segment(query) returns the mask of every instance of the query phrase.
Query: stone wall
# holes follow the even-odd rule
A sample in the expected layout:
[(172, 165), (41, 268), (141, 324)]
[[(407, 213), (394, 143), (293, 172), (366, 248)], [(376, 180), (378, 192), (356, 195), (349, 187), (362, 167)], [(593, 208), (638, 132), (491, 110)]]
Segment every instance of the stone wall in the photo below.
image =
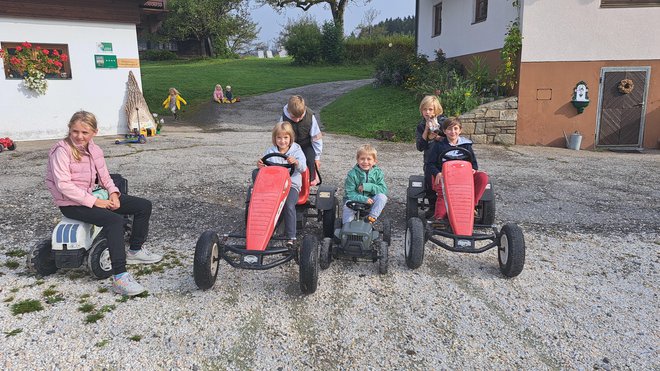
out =
[(460, 116), (461, 121), (463, 126), (461, 135), (471, 139), (474, 143), (479, 144), (487, 143), (509, 145), (515, 144), (518, 107), (518, 97), (509, 97), (504, 99), (499, 100), (480, 105), (475, 109)]

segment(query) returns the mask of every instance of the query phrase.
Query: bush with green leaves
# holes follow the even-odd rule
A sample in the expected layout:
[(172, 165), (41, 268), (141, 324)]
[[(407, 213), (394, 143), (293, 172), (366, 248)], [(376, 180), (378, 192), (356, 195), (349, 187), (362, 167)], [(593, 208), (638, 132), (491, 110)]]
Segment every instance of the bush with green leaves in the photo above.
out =
[(283, 31), (284, 47), (292, 58), (295, 64), (304, 65), (317, 63), (321, 61), (321, 44), (322, 34), (315, 20), (308, 17), (303, 17), (297, 21), (288, 24)]
[(486, 96), (491, 94), (494, 88), (495, 80), (491, 77), (487, 63), (483, 57), (473, 56), (470, 60), (470, 66), (467, 67), (466, 72), (467, 78), (474, 86), (475, 92), (480, 96)]
[(412, 65), (415, 59), (415, 55), (401, 49), (389, 48), (382, 51), (375, 59), (375, 72), (374, 77), (376, 86), (402, 86), (412, 72)]
[(154, 49), (152, 50), (146, 50), (140, 53), (140, 59), (144, 60), (153, 61), (169, 60), (173, 60), (177, 59), (177, 55), (173, 52), (168, 50), (158, 50)]
[(344, 60), (344, 41), (342, 28), (335, 25), (334, 22), (325, 22), (322, 27), (321, 49), (323, 61), (329, 64), (341, 64)]

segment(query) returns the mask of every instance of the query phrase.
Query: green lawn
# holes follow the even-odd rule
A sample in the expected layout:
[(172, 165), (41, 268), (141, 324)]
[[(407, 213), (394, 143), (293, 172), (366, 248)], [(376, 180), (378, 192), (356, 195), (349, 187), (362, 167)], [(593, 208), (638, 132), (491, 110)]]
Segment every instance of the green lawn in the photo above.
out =
[(377, 88), (367, 85), (346, 94), (321, 110), (321, 116), (325, 131), (335, 133), (347, 134), (360, 137), (371, 138), (382, 138), (384, 135), (379, 135), (379, 131), (392, 132), (395, 136), (392, 140), (401, 141), (410, 141), (414, 139), (416, 125), (421, 117), (419, 110), (419, 100), (403, 89), (390, 87), (381, 87)]
[(373, 73), (373, 67), (364, 65), (354, 66), (307, 66), (303, 67), (291, 65), (291, 58), (279, 58), (267, 59), (250, 58), (246, 59), (209, 59), (189, 61), (142, 62), (141, 68), (143, 89), (145, 98), (152, 111), (164, 113), (161, 104), (167, 96), (169, 87), (176, 87), (188, 104), (187, 110), (193, 111), (202, 103), (211, 100), (215, 84), (231, 85), (235, 96), (242, 97), (277, 91), (294, 87), (324, 82), (370, 78)]

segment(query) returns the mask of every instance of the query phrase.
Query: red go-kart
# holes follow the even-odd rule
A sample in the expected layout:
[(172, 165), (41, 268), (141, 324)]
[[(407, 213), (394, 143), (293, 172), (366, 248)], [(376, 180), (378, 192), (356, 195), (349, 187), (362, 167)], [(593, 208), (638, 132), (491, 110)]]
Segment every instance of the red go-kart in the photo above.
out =
[(412, 269), (418, 268), (423, 262), (425, 242), (430, 241), (448, 251), (470, 253), (480, 253), (497, 246), (500, 271), (507, 277), (514, 277), (520, 274), (523, 269), (525, 258), (525, 243), (522, 229), (514, 223), (507, 223), (498, 231), (497, 226), (493, 224), (475, 224), (474, 184), (471, 160), (473, 155), (466, 149), (459, 147), (454, 147), (444, 151), (439, 157), (446, 159), (442, 167), (442, 188), (448, 216), (448, 221), (438, 221), (424, 224), (422, 220), (415, 216), (408, 219), (405, 240), (405, 258), (407, 266)]
[(0, 138), (0, 152), (1, 152), (6, 149), (9, 150), (15, 150), (16, 146), (15, 142), (8, 137), (4, 137), (6, 138)]
[[(253, 185), (248, 191), (248, 198), (246, 204), (246, 234), (224, 234), (220, 236), (215, 231), (205, 231), (199, 238), (196, 245), (194, 261), (194, 279), (198, 287), (202, 289), (212, 288), (216, 280), (220, 260), (223, 259), (233, 267), (252, 270), (266, 270), (294, 260), (299, 264), (299, 277), (301, 291), (305, 294), (314, 293), (317, 289), (319, 265), (319, 251), (318, 240), (315, 235), (304, 235), (301, 246), (286, 247), (286, 238), (273, 235), (278, 228), (279, 218), (291, 186), (290, 176), (293, 172), (294, 165), (274, 163), (268, 159), (275, 157), (287, 158), (278, 152), (264, 156), (262, 160), (266, 166), (259, 170)], [(297, 216), (299, 227), (304, 225), (306, 213), (300, 211), (312, 207), (318, 208), (317, 217), (323, 220), (324, 233), (333, 231), (337, 209), (335, 197), (336, 189), (319, 187), (316, 195), (316, 206), (310, 203), (310, 194), (309, 175), (307, 171), (302, 174), (303, 183), (297, 204)], [(229, 243), (240, 240), (242, 243)]]

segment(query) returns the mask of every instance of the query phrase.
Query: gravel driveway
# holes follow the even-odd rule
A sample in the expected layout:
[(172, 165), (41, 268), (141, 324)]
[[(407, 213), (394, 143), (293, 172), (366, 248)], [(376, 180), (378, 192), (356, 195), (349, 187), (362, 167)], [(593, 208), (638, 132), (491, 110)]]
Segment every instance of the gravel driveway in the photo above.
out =
[[(205, 230), (241, 231), (245, 193), (253, 166), (270, 142), (270, 130), (289, 94), (301, 93), (316, 111), (345, 91), (370, 81), (319, 84), (247, 99), (239, 104), (203, 107), (188, 123), (167, 123), (163, 133), (142, 145), (113, 145), (114, 137), (96, 139), (105, 150), (110, 169), (128, 178), (130, 193), (150, 198), (155, 203), (148, 247), (167, 256), (156, 270), (129, 266), (149, 291), (149, 296), (125, 301), (109, 292), (110, 280), (94, 281), (83, 270), (61, 271), (44, 279), (28, 274), (21, 253), (48, 235), (60, 216), (43, 183), (47, 151), (54, 141), (19, 142), (17, 151), (0, 153), (0, 293), (1, 369), (593, 369), (659, 369), (660, 155), (656, 150), (642, 154), (582, 151), (528, 146), (476, 146), (481, 168), (489, 173), (495, 184), (498, 223), (515, 222), (523, 228), (527, 247), (526, 269), (515, 279), (504, 279), (498, 271), (496, 250), (476, 255), (454, 254), (427, 243), (424, 264), (414, 272), (406, 267), (403, 256), (405, 190), (408, 176), (421, 172), (421, 155), (411, 143), (374, 142), (391, 192), (384, 216), (394, 223), (389, 275), (378, 275), (376, 264), (336, 262), (320, 273), (317, 293), (302, 297), (298, 284), (298, 267), (292, 263), (262, 272), (237, 270), (222, 262), (216, 285), (209, 291), (198, 291), (192, 277), (193, 251), (198, 236)], [(323, 183), (341, 186), (361, 139), (328, 133), (322, 162)], [(10, 306), (26, 299), (39, 299), (44, 310), (13, 316)], [(104, 315), (94, 323), (87, 323), (90, 314)], [(314, 223), (308, 233), (321, 233)]]

